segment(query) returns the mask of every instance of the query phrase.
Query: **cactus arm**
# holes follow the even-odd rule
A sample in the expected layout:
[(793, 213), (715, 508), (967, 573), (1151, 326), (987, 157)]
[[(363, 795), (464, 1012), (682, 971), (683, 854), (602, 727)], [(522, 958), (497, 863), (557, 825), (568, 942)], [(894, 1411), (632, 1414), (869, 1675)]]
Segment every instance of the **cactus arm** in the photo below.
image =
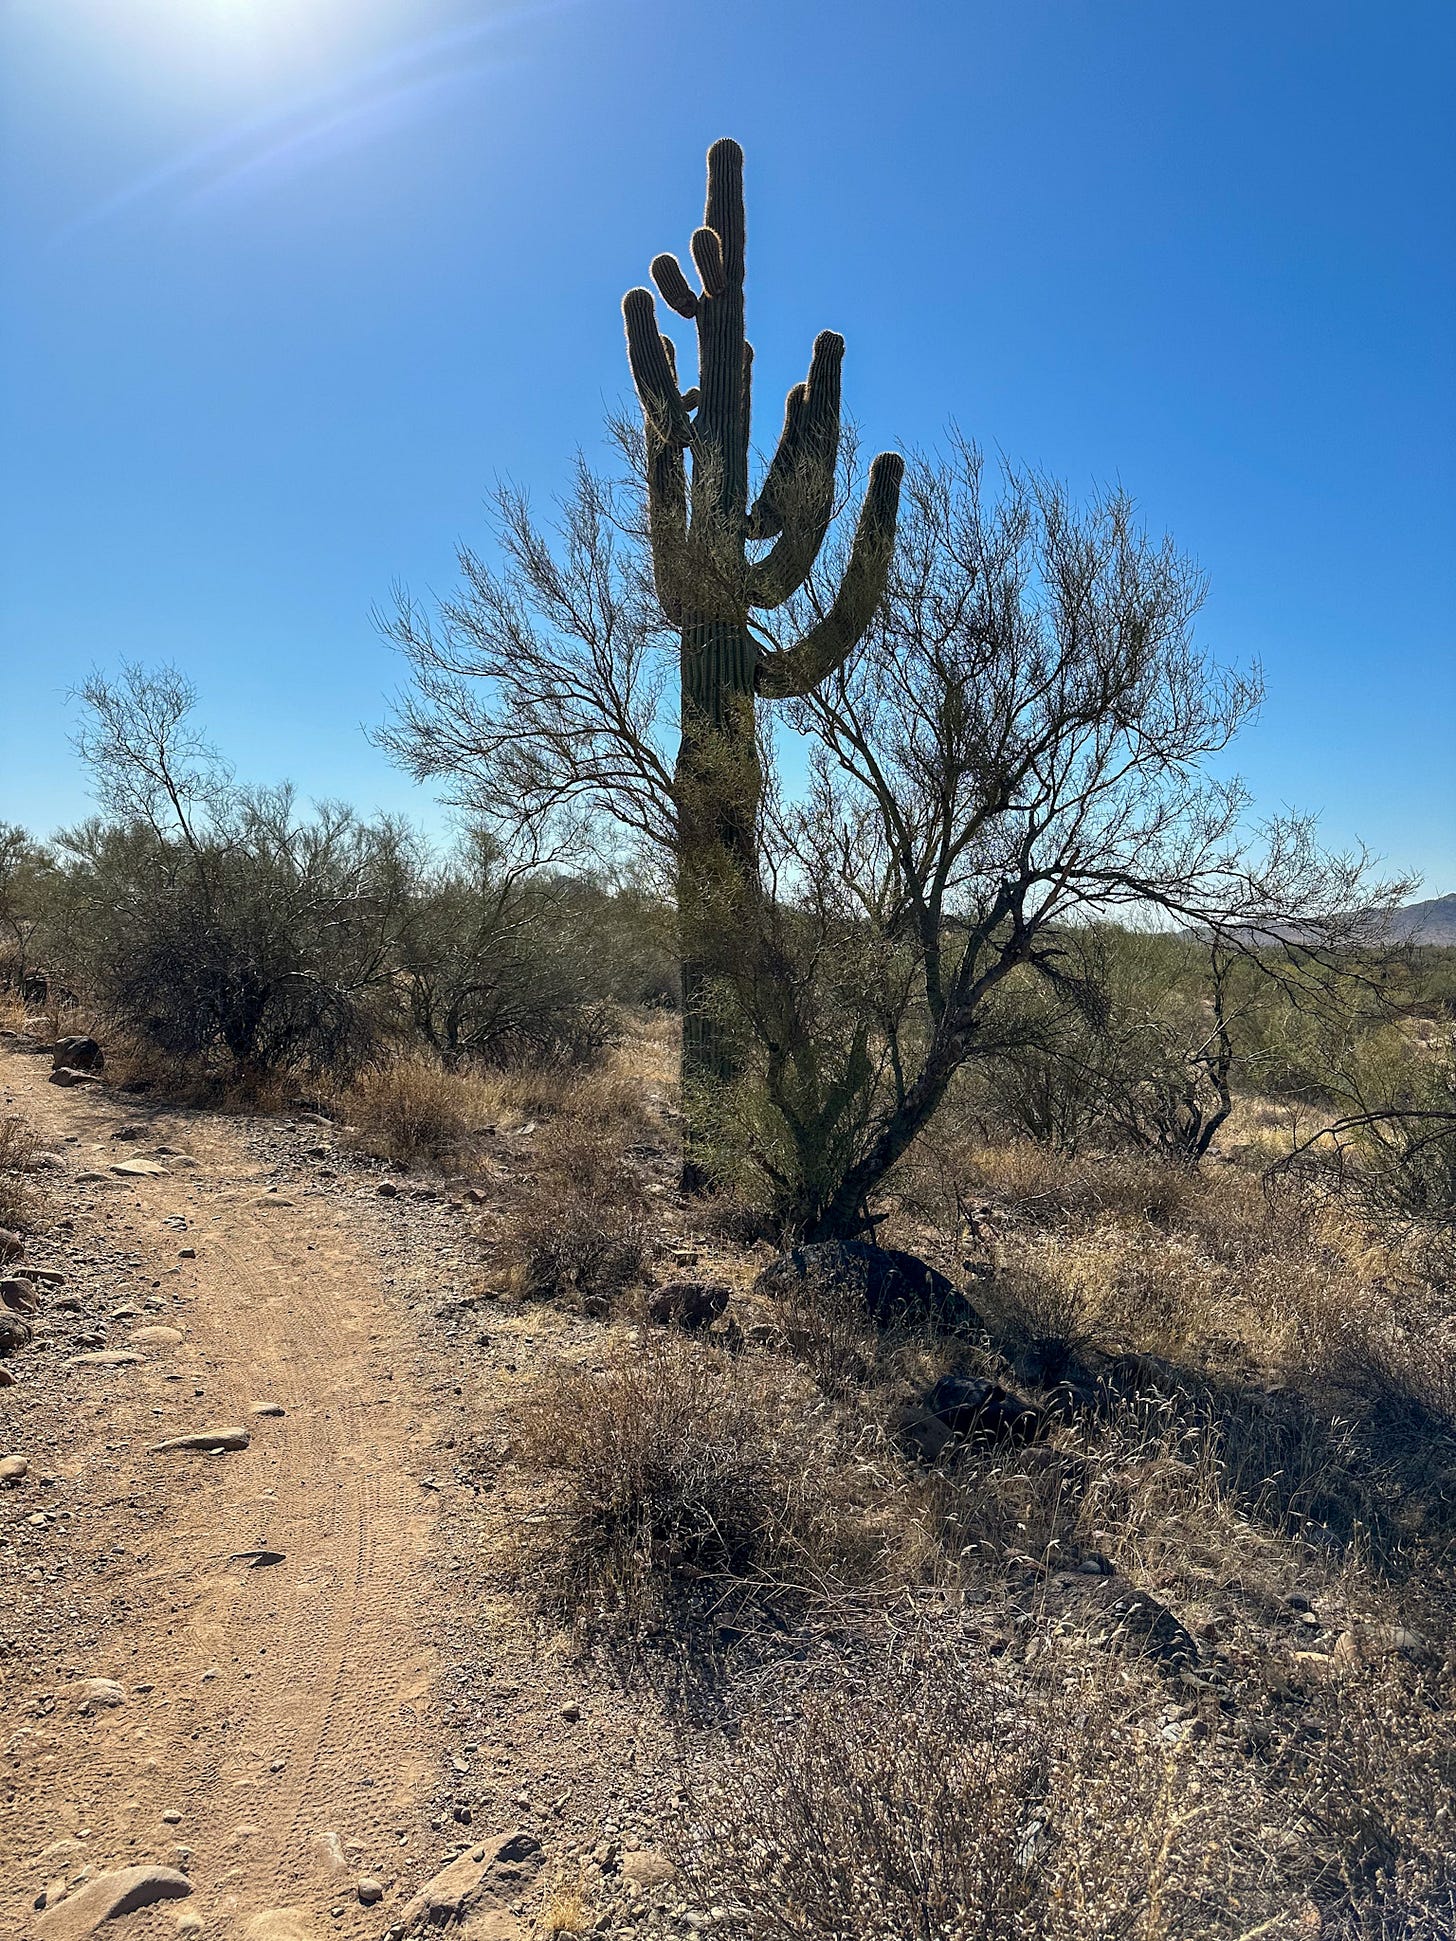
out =
[(758, 541), (775, 538), (782, 529), (782, 519), (775, 506), (775, 488), (793, 471), (795, 450), (802, 435), (801, 428), (808, 388), (802, 380), (791, 387), (786, 399), (784, 421), (776, 451), (763, 485), (749, 513), (746, 538)]
[(802, 585), (810, 572), (833, 515), (835, 472), (838, 457), (843, 339), (836, 332), (824, 331), (816, 338), (803, 400), (796, 408), (792, 391), (786, 411), (784, 431), (754, 512), (765, 506), (780, 535), (771, 550), (749, 573), (748, 596), (752, 605), (769, 608), (779, 605)]
[(838, 593), (828, 612), (791, 648), (763, 653), (756, 674), (756, 691), (773, 699), (806, 695), (836, 671), (862, 638), (883, 595), (891, 563), (904, 461), (898, 454), (885, 453), (874, 460), (847, 567)]
[(651, 265), (651, 275), (661, 295), (671, 308), (684, 318), (691, 319), (697, 315), (698, 300), (675, 256), (666, 252), (656, 256)]
[(643, 411), (648, 501), (648, 525), (656, 588), (665, 614), (672, 624), (681, 624), (686, 601), (681, 582), (686, 563), (688, 524), (685, 448), (692, 436), (687, 401), (679, 394), (671, 345), (658, 331), (652, 294), (643, 288), (630, 291), (623, 302), (630, 365)]

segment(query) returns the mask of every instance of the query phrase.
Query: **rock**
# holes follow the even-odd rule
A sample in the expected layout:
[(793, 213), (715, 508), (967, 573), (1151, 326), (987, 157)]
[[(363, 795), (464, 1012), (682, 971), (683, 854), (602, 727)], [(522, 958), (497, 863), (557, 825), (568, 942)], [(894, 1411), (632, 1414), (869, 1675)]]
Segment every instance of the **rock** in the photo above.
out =
[(6, 1368), (0, 1365), (0, 1388), (7, 1388), (16, 1386), (16, 1379), (12, 1372)]
[(111, 1135), (114, 1141), (131, 1142), (146, 1136), (147, 1127), (137, 1123), (129, 1123), (116, 1128)]
[(494, 1912), (505, 1915), (499, 1904), (501, 1898), (518, 1898), (517, 1885), (540, 1868), (541, 1843), (528, 1833), (519, 1832), (492, 1843), (472, 1847), (429, 1880), (403, 1909), (395, 1928), (401, 1937), (428, 1927), (442, 1927), (469, 1920), (471, 1937), (488, 1930), (479, 1925)]
[(646, 1305), (649, 1318), (659, 1325), (676, 1325), (691, 1331), (708, 1326), (727, 1309), (732, 1291), (727, 1283), (684, 1278), (670, 1280), (650, 1293)]
[(110, 1168), (112, 1174), (124, 1177), (165, 1177), (168, 1169), (158, 1161), (142, 1157), (139, 1157), (113, 1164)]
[[(1101, 1632), (1098, 1641), (1102, 1643), (1120, 1643), (1171, 1668), (1184, 1668), (1199, 1662), (1198, 1648), (1190, 1633), (1166, 1606), (1142, 1591), (1121, 1591), (1109, 1597), (1105, 1607), (1110, 1624)], [(1114, 1588), (1113, 1580), (1103, 1579), (1103, 1584), (1110, 1590)]]
[(64, 1287), (66, 1283), (66, 1275), (60, 1270), (29, 1266), (22, 1270), (23, 1276), (38, 1286), (53, 1289)]
[(159, 1324), (143, 1326), (132, 1331), (130, 1339), (140, 1344), (160, 1346), (174, 1346), (180, 1344), (185, 1338), (181, 1330), (167, 1325)]
[(105, 1923), (167, 1899), (184, 1898), (192, 1893), (192, 1883), (186, 1875), (172, 1869), (153, 1865), (139, 1865), (106, 1872), (85, 1883), (53, 1910), (48, 1909), (36, 1922), (36, 1933), (46, 1941), (77, 1941), (98, 1931)]
[(904, 1424), (903, 1437), (924, 1460), (934, 1461), (951, 1442), (1028, 1443), (1044, 1432), (1048, 1422), (1042, 1411), (991, 1381), (957, 1375), (942, 1378)]
[(12, 1231), (0, 1228), (0, 1263), (8, 1263), (18, 1259), (22, 1256), (24, 1249), (20, 1236)]
[(285, 1415), (285, 1409), (282, 1404), (272, 1401), (257, 1401), (250, 1405), (249, 1413), (256, 1417), (281, 1417)]
[(377, 1194), (381, 1197), (391, 1198), (397, 1196), (399, 1189), (393, 1181), (385, 1180), (380, 1182), (377, 1187)]
[(1417, 1663), (1428, 1662), (1433, 1655), (1428, 1641), (1418, 1633), (1399, 1625), (1360, 1625), (1344, 1630), (1336, 1640), (1331, 1655), (1332, 1663), (1341, 1670), (1349, 1670), (1376, 1663), (1387, 1656), (1398, 1655)]
[(187, 1246), (178, 1250), (178, 1258), (184, 1260), (193, 1260), (197, 1258), (196, 1247)]
[(665, 1885), (676, 1877), (676, 1869), (663, 1855), (645, 1849), (626, 1854), (621, 1861), (621, 1878), (642, 1888), (651, 1888)]
[(342, 1873), (347, 1870), (347, 1862), (339, 1835), (334, 1829), (315, 1832), (310, 1839), (310, 1844), (316, 1855), (331, 1873)]
[(94, 1038), (82, 1035), (65, 1037), (56, 1041), (51, 1048), (54, 1068), (66, 1068), (83, 1073), (99, 1072), (104, 1069), (105, 1059), (101, 1046)]
[(126, 1696), (124, 1686), (118, 1681), (100, 1677), (91, 1677), (82, 1682), (85, 1700), (110, 1709), (124, 1704)]
[(197, 1431), (170, 1438), (150, 1446), (150, 1453), (185, 1452), (239, 1451), (247, 1448), (251, 1440), (250, 1432), (243, 1426), (228, 1426), (216, 1429)]
[(0, 1279), (0, 1305), (13, 1313), (24, 1315), (36, 1313), (39, 1304), (36, 1286), (28, 1276), (8, 1275)]
[(356, 1892), (360, 1904), (366, 1906), (375, 1905), (383, 1899), (384, 1891), (383, 1885), (376, 1879), (366, 1876), (361, 1876), (356, 1883)]
[(9, 1310), (8, 1306), (0, 1309), (0, 1357), (12, 1355), (28, 1345), (33, 1337), (33, 1331), (28, 1322), (19, 1315)]
[(569, 1702), (561, 1707), (561, 1717), (568, 1722), (573, 1723), (578, 1722), (582, 1716), (581, 1708), (576, 1702)]
[(78, 1070), (63, 1066), (55, 1069), (49, 1074), (49, 1079), (52, 1084), (65, 1088), (100, 1082), (99, 1075), (95, 1072)]
[(142, 1358), (139, 1354), (127, 1351), (97, 1351), (79, 1354), (68, 1358), (65, 1366), (70, 1367), (93, 1367), (116, 1368), (140, 1364)]
[(0, 1486), (13, 1487), (19, 1484), (29, 1472), (29, 1465), (26, 1458), (18, 1456), (11, 1456), (0, 1459)]
[(757, 1277), (754, 1291), (780, 1299), (818, 1290), (855, 1296), (880, 1327), (920, 1321), (958, 1332), (976, 1332), (984, 1328), (980, 1316), (945, 1276), (911, 1254), (862, 1241), (832, 1242), (802, 1245), (769, 1264)]

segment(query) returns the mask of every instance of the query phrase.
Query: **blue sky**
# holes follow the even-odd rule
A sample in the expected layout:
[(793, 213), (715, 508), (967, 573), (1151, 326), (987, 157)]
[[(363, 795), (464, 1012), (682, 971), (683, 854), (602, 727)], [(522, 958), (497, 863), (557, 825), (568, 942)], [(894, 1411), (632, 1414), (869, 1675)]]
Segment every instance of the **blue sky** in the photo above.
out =
[(398, 670), (368, 619), (398, 578), (422, 594), (451, 586), (455, 540), (482, 537), (484, 495), (505, 474), (546, 502), (627, 386), (617, 304), (659, 249), (683, 250), (701, 209), (703, 149), (734, 133), (749, 156), (750, 314), (759, 398), (782, 398), (821, 326), (847, 335), (846, 398), (873, 444), (928, 441), (952, 418), (984, 443), (1086, 485), (1116, 478), (1204, 564), (1213, 584), (1201, 631), (1216, 652), (1265, 664), (1270, 701), (1237, 760), (1264, 805), (1318, 808), (1335, 843), (1361, 837), (1436, 893), (1456, 889), (1456, 478), (1455, 10), (1448, 0), (1183, 5), (1161, 0), (718, 0), (546, 0), (0, 0), (4, 424), (0, 814), (45, 831), (87, 806), (64, 694), (93, 663), (172, 659), (196, 679), (214, 733), (245, 775), (424, 815), (431, 807), (364, 739)]

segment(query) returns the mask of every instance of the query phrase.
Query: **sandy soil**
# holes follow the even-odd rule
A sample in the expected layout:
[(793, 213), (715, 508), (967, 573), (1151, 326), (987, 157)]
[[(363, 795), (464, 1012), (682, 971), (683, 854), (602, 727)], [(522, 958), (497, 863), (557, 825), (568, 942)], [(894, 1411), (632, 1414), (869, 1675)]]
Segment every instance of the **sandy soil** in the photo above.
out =
[[(146, 1863), (184, 1870), (194, 1891), (104, 1924), (121, 1941), (194, 1933), (266, 1941), (387, 1934), (418, 1885), (474, 1842), (525, 1827), (540, 1853), (521, 1878), (501, 1887), (492, 1936), (530, 1932), (556, 1880), (591, 1884), (595, 1927), (618, 1932), (697, 1926), (693, 1912), (624, 1880), (622, 1861), (660, 1833), (658, 1722), (608, 1687), (592, 1692), (558, 1640), (538, 1640), (522, 1616), (508, 1533), (523, 1509), (493, 1477), (524, 1388), (553, 1357), (593, 1351), (589, 1324), (496, 1309), (483, 1327), (468, 1290), (482, 1259), (471, 1206), (429, 1187), (380, 1198), (380, 1172), (335, 1151), (325, 1123), (150, 1110), (112, 1087), (52, 1087), (49, 1057), (0, 1051), (2, 1109), (25, 1116), (58, 1160), (44, 1176), (50, 1209), (24, 1260), (67, 1276), (43, 1301), (34, 1344), (5, 1364), (16, 1384), (0, 1391), (0, 1456), (24, 1456), (29, 1473), (0, 1494), (0, 1932), (66, 1941), (86, 1874)], [(225, 1453), (154, 1450), (167, 1437), (244, 1426), (249, 1446)], [(113, 1170), (140, 1157), (165, 1170), (136, 1177)]]

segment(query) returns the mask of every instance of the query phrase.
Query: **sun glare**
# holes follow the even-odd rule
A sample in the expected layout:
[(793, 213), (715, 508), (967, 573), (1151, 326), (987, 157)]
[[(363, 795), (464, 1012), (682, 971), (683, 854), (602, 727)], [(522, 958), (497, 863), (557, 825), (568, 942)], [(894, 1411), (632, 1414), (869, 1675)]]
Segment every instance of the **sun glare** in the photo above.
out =
[(317, 79), (329, 65), (367, 57), (413, 22), (439, 12), (432, 0), (422, 7), (407, 0), (130, 0), (124, 8), (112, 0), (50, 0), (24, 10), (29, 29), (73, 48), (82, 44), (103, 61), (144, 77), (150, 88), (247, 87), (270, 81), (282, 86)]

